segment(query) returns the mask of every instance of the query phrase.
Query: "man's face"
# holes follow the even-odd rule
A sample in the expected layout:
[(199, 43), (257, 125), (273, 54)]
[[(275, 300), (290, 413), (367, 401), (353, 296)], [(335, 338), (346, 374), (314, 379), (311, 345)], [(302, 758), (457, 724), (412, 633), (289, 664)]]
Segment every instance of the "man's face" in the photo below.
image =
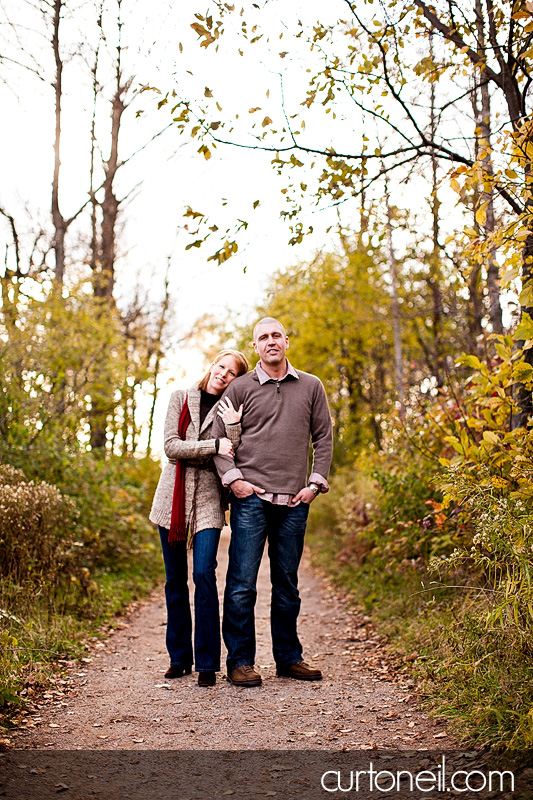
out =
[(256, 332), (256, 339), (253, 343), (254, 349), (264, 364), (275, 366), (280, 364), (284, 361), (286, 352), (290, 342), (277, 322), (263, 324), (259, 326)]

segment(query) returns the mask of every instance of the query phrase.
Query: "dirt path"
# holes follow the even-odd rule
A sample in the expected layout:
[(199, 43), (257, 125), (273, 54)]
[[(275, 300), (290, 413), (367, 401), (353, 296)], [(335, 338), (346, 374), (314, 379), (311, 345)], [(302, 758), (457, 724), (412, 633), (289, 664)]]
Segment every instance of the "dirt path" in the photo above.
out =
[[(88, 652), (85, 667), (72, 666), (68, 682), (60, 689), (49, 692), (46, 699), (13, 737), (15, 749), (57, 750), (317, 750), (340, 751), (369, 749), (414, 750), (454, 747), (442, 726), (417, 709), (411, 686), (391, 674), (379, 642), (362, 616), (350, 609), (304, 564), (301, 571), (302, 612), (299, 631), (307, 661), (322, 668), (324, 681), (309, 683), (276, 677), (270, 645), (268, 566), (265, 559), (261, 567), (257, 608), (258, 650), (257, 664), (263, 677), (263, 687), (238, 690), (220, 676), (214, 689), (198, 688), (195, 674), (168, 682), (163, 677), (169, 661), (165, 649), (165, 613), (163, 592), (136, 612), (104, 642), (99, 642)], [(228, 536), (224, 535), (219, 552), (219, 586), (222, 593), (227, 559)]]

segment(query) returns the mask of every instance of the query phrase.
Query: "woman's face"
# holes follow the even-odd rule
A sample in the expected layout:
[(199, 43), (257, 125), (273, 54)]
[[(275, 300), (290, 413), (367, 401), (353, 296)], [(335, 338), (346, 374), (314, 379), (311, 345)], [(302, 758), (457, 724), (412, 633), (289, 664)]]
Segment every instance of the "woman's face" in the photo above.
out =
[(238, 376), (238, 366), (236, 360), (232, 355), (222, 357), (217, 363), (212, 366), (206, 389), (208, 393), (216, 395), (221, 395), (234, 378)]

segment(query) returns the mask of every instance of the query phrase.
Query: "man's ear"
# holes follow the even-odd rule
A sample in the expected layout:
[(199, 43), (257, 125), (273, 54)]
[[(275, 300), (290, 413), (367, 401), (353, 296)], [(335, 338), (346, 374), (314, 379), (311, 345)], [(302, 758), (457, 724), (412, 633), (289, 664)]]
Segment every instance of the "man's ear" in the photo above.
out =
[(255, 342), (251, 342), (250, 344), (251, 344), (255, 352), (258, 353), (257, 346)]
[(287, 336), (286, 338), (286, 348), (288, 351), (289, 347), (289, 340)]

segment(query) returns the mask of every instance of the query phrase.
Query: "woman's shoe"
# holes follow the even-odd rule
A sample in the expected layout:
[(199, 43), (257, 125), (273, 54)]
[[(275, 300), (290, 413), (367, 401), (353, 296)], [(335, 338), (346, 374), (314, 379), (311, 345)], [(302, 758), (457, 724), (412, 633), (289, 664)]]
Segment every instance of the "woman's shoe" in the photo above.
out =
[(216, 673), (213, 671), (208, 671), (204, 672), (198, 672), (198, 685), (204, 687), (210, 687), (215, 685), (216, 681)]
[(166, 672), (164, 677), (167, 679), (172, 679), (181, 677), (185, 675), (190, 675), (192, 671), (192, 665), (181, 666), (179, 665), (170, 665), (169, 669)]

